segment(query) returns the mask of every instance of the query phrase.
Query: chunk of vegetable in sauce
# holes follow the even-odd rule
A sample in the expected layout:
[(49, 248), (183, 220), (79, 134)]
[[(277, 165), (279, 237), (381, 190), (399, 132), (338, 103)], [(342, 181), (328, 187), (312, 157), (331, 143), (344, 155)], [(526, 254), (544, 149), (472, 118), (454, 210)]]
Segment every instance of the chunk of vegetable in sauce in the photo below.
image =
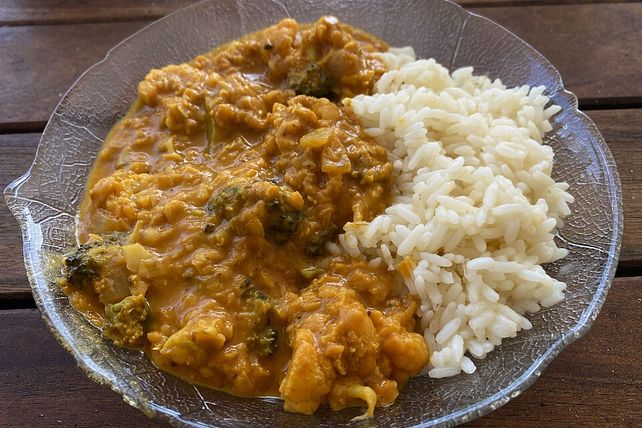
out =
[(301, 213), (292, 209), (288, 206), (277, 199), (273, 199), (268, 202), (267, 234), (272, 241), (278, 244), (282, 244), (288, 241), (297, 230), (302, 217)]
[(260, 332), (252, 336), (248, 340), (249, 348), (255, 351), (258, 356), (263, 357), (273, 355), (277, 348), (278, 344), (278, 334), (276, 330), (271, 327), (268, 327)]
[(329, 74), (316, 64), (309, 64), (304, 70), (292, 73), (289, 79), (289, 87), (294, 90), (297, 95), (306, 95), (321, 98), (321, 97), (330, 98), (332, 97), (332, 90), (334, 83), (334, 79)]
[(149, 313), (147, 300), (141, 295), (125, 297), (121, 302), (113, 304), (109, 304), (105, 306), (105, 318), (106, 322), (103, 329), (103, 335), (107, 338), (113, 340), (116, 345), (128, 347), (132, 347), (141, 346), (144, 333), (144, 328), (143, 324)]

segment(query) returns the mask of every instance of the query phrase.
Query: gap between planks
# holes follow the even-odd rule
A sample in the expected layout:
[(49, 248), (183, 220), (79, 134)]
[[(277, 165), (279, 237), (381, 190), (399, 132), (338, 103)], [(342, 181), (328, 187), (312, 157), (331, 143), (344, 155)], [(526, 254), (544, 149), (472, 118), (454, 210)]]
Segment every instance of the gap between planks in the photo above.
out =
[[(77, 1), (71, 1), (66, 5), (62, 5), (58, 2), (53, 0), (40, 0), (40, 6), (0, 6), (0, 26), (57, 25), (104, 23), (142, 21), (154, 21), (176, 11), (196, 3), (196, 0), (160, 1), (148, 1), (130, 2), (116, 1), (106, 5), (101, 0)], [(488, 8), (511, 7), (544, 6), (575, 5), (619, 3), (635, 3), (641, 0), (451, 0), (465, 8)]]

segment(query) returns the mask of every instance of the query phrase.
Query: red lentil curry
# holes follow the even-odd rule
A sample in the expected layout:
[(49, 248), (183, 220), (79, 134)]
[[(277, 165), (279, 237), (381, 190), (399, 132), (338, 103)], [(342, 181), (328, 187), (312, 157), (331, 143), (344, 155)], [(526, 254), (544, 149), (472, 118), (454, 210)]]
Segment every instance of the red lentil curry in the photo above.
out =
[(387, 70), (374, 53), (387, 50), (386, 43), (327, 16), (312, 25), (300, 25), (289, 19), (187, 62), (151, 71), (138, 86), (138, 101), (109, 134), (96, 160), (79, 216), (80, 247), (67, 256), (61, 286), (74, 306), (81, 311), (116, 345), (143, 349), (159, 368), (186, 380), (243, 396), (281, 396), (288, 411), (311, 414), (325, 401), (336, 411), (349, 406), (367, 405), (366, 416), (372, 416), (375, 407), (394, 403), (400, 387), (428, 363), (428, 351), (422, 336), (415, 331), (417, 301), (404, 293), (398, 279), (384, 268), (372, 268), (364, 261), (329, 254), (327, 248), (347, 221), (370, 220), (389, 204), (393, 173), (384, 148), (366, 134), (349, 109), (341, 105), (340, 99), (372, 92), (375, 81)]

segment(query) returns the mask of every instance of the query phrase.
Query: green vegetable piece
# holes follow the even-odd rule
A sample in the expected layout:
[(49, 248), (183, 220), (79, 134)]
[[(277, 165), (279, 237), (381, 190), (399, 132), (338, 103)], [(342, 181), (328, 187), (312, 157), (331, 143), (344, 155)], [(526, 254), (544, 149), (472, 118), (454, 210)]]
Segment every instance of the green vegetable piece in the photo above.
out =
[(275, 198), (267, 202), (268, 214), (266, 229), (268, 238), (277, 244), (282, 244), (290, 240), (292, 236), (298, 229), (299, 224), (302, 219), (301, 213), (293, 210), (287, 205), (282, 203), (280, 200)]
[(252, 282), (250, 278), (245, 276), (241, 282), (241, 286), (240, 284), (241, 289), (245, 290), (249, 288), (252, 284)]
[(278, 244), (282, 244), (290, 240), (293, 234), (297, 231), (301, 216), (299, 212), (293, 212), (280, 214), (272, 220), (268, 226), (268, 234), (272, 241)]
[(242, 283), (241, 287), (243, 291), (240, 296), (248, 300), (258, 300), (267, 301), (268, 297), (262, 291), (257, 288), (253, 287), (245, 286)]
[(242, 291), (241, 293), (241, 297), (246, 300), (256, 300), (267, 301), (269, 297), (260, 290), (260, 289), (253, 285), (252, 280), (248, 277), (244, 277), (240, 282), (239, 286)]
[(206, 212), (209, 214), (221, 214), (224, 218), (229, 219), (234, 216), (237, 211), (239, 210), (244, 197), (243, 189), (234, 185), (224, 187), (224, 188), (215, 194), (208, 202), (206, 206)]
[(248, 340), (248, 344), (249, 348), (255, 351), (257, 355), (262, 357), (273, 355), (277, 348), (278, 344), (278, 334), (276, 330), (271, 327), (266, 327), (265, 329), (252, 336)]
[(309, 280), (313, 279), (319, 276), (324, 273), (324, 270), (315, 266), (309, 266), (311, 267), (307, 267), (300, 270), (301, 275), (305, 278)]
[(66, 279), (69, 284), (79, 287), (90, 286), (96, 277), (98, 277), (100, 270), (98, 262), (88, 253), (90, 249), (97, 245), (99, 243), (90, 243), (79, 246), (75, 252), (67, 256), (65, 260)]
[(333, 240), (339, 232), (339, 228), (335, 224), (331, 224), (327, 229), (315, 232), (309, 240), (304, 250), (305, 254), (311, 257), (316, 257), (321, 256), (324, 252), (326, 243), (330, 240)]
[(289, 80), (289, 87), (294, 90), (297, 95), (306, 95), (319, 98), (324, 97), (329, 99), (332, 95), (332, 88), (334, 84), (334, 79), (326, 72), (321, 68), (315, 64), (311, 64), (300, 72), (291, 74)]
[(105, 324), (103, 328), (103, 336), (111, 340), (118, 346), (131, 347), (138, 347), (142, 345), (142, 341), (144, 334), (143, 322), (146, 320), (149, 313), (149, 304), (143, 295), (125, 297), (121, 302), (105, 306)]
[(93, 282), (100, 274), (100, 261), (96, 257), (100, 258), (104, 250), (113, 250), (115, 245), (120, 246), (127, 237), (127, 233), (116, 232), (104, 235), (103, 240), (86, 243), (81, 245), (73, 252), (67, 255), (65, 259), (65, 277), (68, 283), (77, 287), (90, 286)]

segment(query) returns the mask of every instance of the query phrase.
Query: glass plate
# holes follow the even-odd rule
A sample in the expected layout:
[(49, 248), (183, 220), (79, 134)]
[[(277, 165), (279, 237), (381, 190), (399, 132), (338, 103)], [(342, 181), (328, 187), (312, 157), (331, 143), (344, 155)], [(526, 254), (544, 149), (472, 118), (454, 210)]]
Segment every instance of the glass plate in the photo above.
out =
[(546, 140), (555, 150), (554, 179), (568, 182), (576, 200), (558, 242), (571, 252), (567, 258), (546, 268), (550, 273), (568, 284), (566, 299), (554, 307), (529, 316), (534, 328), (504, 343), (480, 363), (475, 374), (443, 379), (413, 378), (393, 405), (377, 410), (374, 419), (356, 423), (360, 426), (448, 426), (468, 421), (496, 409), (524, 391), (559, 352), (589, 329), (604, 301), (617, 265), (623, 224), (621, 186), (613, 158), (595, 125), (577, 109), (577, 97), (564, 90), (559, 74), (549, 62), (527, 44), (498, 25), (445, 0), (329, 1), (276, 1), (214, 0), (198, 3), (155, 22), (113, 48), (102, 61), (88, 70), (66, 93), (47, 124), (31, 169), (5, 189), (6, 201), (20, 223), (24, 242), (25, 264), (37, 306), (60, 343), (75, 357), (79, 366), (92, 379), (120, 393), (128, 403), (151, 416), (158, 416), (178, 426), (345, 426), (363, 410), (350, 409), (334, 413), (325, 405), (313, 417), (284, 412), (280, 400), (243, 399), (186, 383), (157, 370), (142, 353), (115, 347), (72, 308), (64, 294), (45, 277), (45, 253), (59, 251), (75, 244), (74, 222), (88, 173), (108, 131), (123, 116), (136, 96), (136, 84), (153, 68), (186, 61), (221, 44), (290, 16), (304, 23), (313, 21), (328, 13), (379, 36), (394, 46), (412, 45), (420, 57), (432, 57), (451, 69), (473, 65), (476, 72), (500, 79), (507, 85), (545, 85), (553, 102), (563, 108), (553, 119), (553, 130)]

